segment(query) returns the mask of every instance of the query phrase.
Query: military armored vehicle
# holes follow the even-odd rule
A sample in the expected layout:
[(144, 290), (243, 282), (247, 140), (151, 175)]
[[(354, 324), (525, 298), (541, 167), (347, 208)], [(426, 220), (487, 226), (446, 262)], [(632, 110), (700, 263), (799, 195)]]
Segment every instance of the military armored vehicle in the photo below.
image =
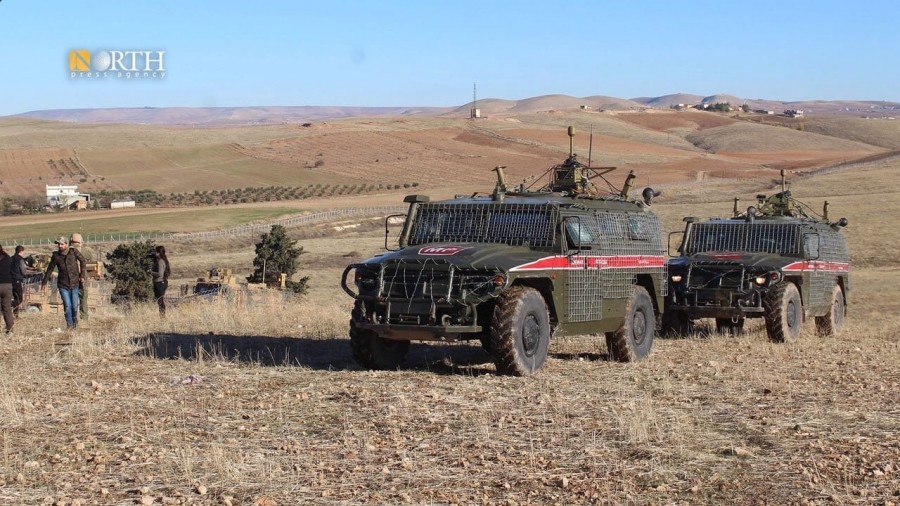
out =
[(546, 185), (532, 190), (544, 177), (509, 188), (502, 167), (496, 167), (497, 182), (493, 192), (434, 202), (424, 195), (408, 195), (403, 201), (409, 204), (398, 242), (400, 248), (346, 267), (340, 284), (356, 300), (349, 325), (353, 356), (362, 367), (391, 370), (402, 364), (411, 340), (478, 340), (492, 355), (499, 374), (532, 375), (544, 365), (552, 336), (605, 333), (610, 357), (622, 361), (637, 360), (649, 355), (666, 289), (665, 251), (658, 218), (650, 209), (651, 199), (659, 194), (648, 187), (637, 201), (628, 197), (635, 177), (631, 172), (620, 192), (608, 184), (608, 192), (593, 184), (615, 168), (592, 168), (580, 162), (572, 149), (573, 128), (569, 127), (570, 149), (567, 160), (546, 170)]
[(677, 255), (669, 261), (670, 292), (667, 298), (663, 322), (664, 332), (678, 334), (691, 332), (694, 319), (714, 318), (719, 332), (740, 332), (747, 318), (764, 318), (768, 338), (775, 343), (799, 337), (804, 320), (814, 318), (818, 334), (837, 335), (842, 329), (850, 292), (850, 258), (842, 230), (847, 224), (845, 217), (833, 222), (828, 220), (828, 202), (825, 202), (822, 215), (817, 215), (807, 206), (795, 200), (786, 188), (782, 171), (782, 191), (772, 196), (757, 195), (757, 206), (751, 206), (744, 212), (739, 211), (739, 199), (735, 199), (732, 218), (701, 221), (685, 217), (686, 224)]

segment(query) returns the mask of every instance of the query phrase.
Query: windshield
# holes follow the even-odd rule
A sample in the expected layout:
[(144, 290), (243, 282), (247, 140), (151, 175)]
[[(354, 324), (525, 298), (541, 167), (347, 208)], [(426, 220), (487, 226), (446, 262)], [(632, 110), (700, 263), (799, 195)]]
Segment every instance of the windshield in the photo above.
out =
[(689, 255), (706, 252), (734, 252), (769, 253), (787, 256), (800, 256), (798, 240), (798, 227), (792, 224), (776, 223), (744, 222), (732, 223), (702, 223), (693, 225), (684, 250), (685, 254)]
[(474, 204), (448, 204), (435, 203), (420, 205), (411, 229), (409, 245), (452, 242), (495, 243), (514, 245), (528, 245), (532, 247), (551, 247), (554, 243), (554, 225), (556, 221), (556, 208), (550, 204), (506, 204), (496, 203)]

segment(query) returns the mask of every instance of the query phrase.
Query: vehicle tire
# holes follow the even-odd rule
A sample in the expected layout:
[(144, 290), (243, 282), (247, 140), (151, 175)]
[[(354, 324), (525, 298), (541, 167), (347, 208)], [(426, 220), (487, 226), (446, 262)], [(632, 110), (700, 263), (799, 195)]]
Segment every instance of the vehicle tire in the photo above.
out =
[(716, 331), (721, 334), (735, 336), (743, 334), (743, 330), (745, 319), (740, 317), (736, 323), (731, 318), (715, 318), (716, 326)]
[(792, 340), (798, 338), (800, 334), (803, 320), (803, 311), (801, 298), (797, 286), (790, 282), (783, 282), (776, 285), (768, 293), (763, 302), (765, 313), (765, 322), (767, 334), (770, 341), (775, 342), (784, 342), (788, 339)]
[(499, 374), (525, 376), (533, 374), (540, 370), (546, 360), (549, 348), (550, 332), (549, 314), (547, 306), (541, 294), (533, 288), (517, 286), (509, 289), (501, 296), (493, 311), (491, 326), (491, 350)]
[(652, 346), (655, 330), (655, 318), (652, 300), (645, 288), (635, 285), (632, 294), (627, 304), (624, 321), (618, 330), (606, 334), (608, 351), (611, 359), (622, 362), (630, 362), (640, 360), (649, 355)]
[(409, 342), (392, 340), (381, 338), (374, 331), (357, 328), (356, 323), (364, 320), (362, 301), (357, 301), (351, 315), (350, 328), (349, 333), (354, 360), (361, 366), (369, 369), (390, 370), (395, 370), (402, 365), (409, 348)]
[(660, 336), (663, 337), (675, 338), (686, 337), (693, 333), (693, 322), (684, 311), (674, 311), (666, 311), (661, 317), (660, 326)]
[(827, 314), (821, 317), (816, 317), (815, 319), (817, 334), (823, 336), (836, 336), (840, 334), (843, 326), (845, 311), (845, 301), (843, 293), (840, 286), (834, 285), (832, 292), (832, 298), (831, 305)]
[(488, 335), (482, 336), (479, 339), (482, 349), (489, 354), (491, 354), (491, 343), (492, 339), (489, 333)]

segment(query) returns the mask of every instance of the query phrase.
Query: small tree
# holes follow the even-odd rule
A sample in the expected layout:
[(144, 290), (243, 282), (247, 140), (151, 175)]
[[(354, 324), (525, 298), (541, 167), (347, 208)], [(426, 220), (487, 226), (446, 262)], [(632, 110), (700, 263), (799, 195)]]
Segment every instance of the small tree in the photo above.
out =
[(272, 225), (269, 233), (263, 234), (255, 247), (256, 256), (253, 261), (254, 271), (247, 279), (250, 283), (258, 283), (263, 282), (267, 285), (278, 285), (280, 274), (285, 273), (288, 280), (286, 284), (289, 289), (299, 294), (305, 293), (307, 289), (308, 277), (304, 277), (296, 282), (289, 280), (298, 270), (298, 260), (300, 255), (304, 253), (302, 247), (295, 246), (297, 241), (291, 241), (287, 236), (285, 227), (281, 225)]
[(152, 265), (152, 259), (148, 254), (156, 248), (154, 242), (149, 240), (142, 242), (135, 242), (128, 244), (120, 244), (111, 252), (106, 254), (105, 267), (108, 273), (115, 281), (115, 286), (113, 290), (113, 301), (139, 302), (151, 300), (153, 294), (152, 289), (152, 278), (150, 272)]

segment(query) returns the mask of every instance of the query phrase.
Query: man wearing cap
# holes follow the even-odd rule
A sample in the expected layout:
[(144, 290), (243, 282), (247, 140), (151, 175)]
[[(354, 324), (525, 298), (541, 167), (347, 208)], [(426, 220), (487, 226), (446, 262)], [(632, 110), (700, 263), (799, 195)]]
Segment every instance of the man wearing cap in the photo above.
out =
[[(85, 261), (94, 261), (93, 256), (84, 246), (84, 242), (81, 233), (72, 233), (70, 240), (70, 247), (78, 251), (85, 257)], [(87, 286), (83, 281), (79, 286), (79, 306), (79, 318), (82, 320), (88, 320), (88, 305), (87, 301), (88, 297)]]
[(41, 291), (45, 289), (54, 269), (58, 269), (57, 286), (63, 305), (68, 330), (75, 330), (77, 326), (79, 287), (85, 276), (85, 258), (77, 249), (69, 247), (69, 239), (60, 236), (56, 241), (59, 250), (53, 253), (41, 284)]

